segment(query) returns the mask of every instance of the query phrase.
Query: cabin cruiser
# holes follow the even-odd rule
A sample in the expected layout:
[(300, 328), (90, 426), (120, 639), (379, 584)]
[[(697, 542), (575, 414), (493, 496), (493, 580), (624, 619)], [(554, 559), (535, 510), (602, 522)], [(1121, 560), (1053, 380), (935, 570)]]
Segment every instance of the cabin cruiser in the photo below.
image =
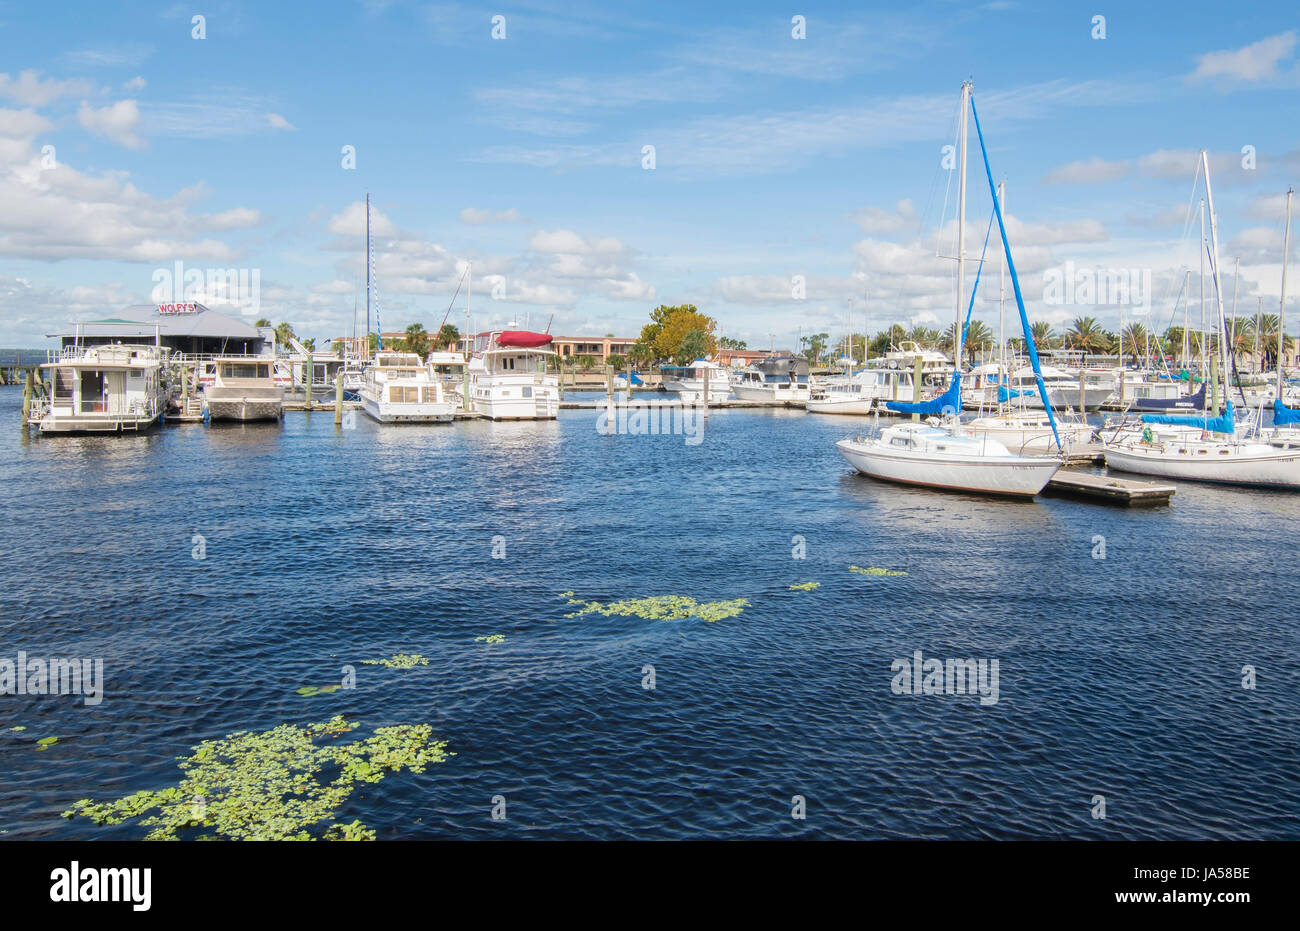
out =
[(459, 407), (464, 408), (464, 395), (468, 378), (468, 363), (461, 353), (452, 351), (435, 351), (430, 352), (426, 358), (426, 362), (432, 376), (441, 383), (445, 398), (452, 401)]
[[(1023, 408), (1040, 410), (1044, 407), (1033, 367), (1022, 367), (1011, 373), (1003, 380), (999, 378), (996, 365), (983, 365), (974, 369), (971, 388), (963, 391), (963, 406), (970, 408), (986, 408), (1010, 401)], [(1109, 399), (1114, 389), (1107, 384), (1080, 385), (1080, 378), (1054, 366), (1046, 365), (1040, 367), (1043, 384), (1053, 410), (1075, 409), (1096, 410)]]
[(556, 354), (549, 347), (553, 339), (550, 334), (519, 330), (502, 330), (478, 334), (475, 338), (475, 351), (468, 364), (469, 384), (469, 404), (472, 409), (493, 420), (555, 419), (558, 415), (559, 377), (548, 370)]
[(1055, 420), (1055, 435), (1052, 422), (1045, 411), (1015, 410), (1005, 409), (998, 413), (977, 417), (965, 422), (963, 427), (974, 436), (986, 436), (999, 442), (1015, 453), (1027, 455), (1046, 455), (1057, 451), (1056, 437), (1059, 436), (1063, 451), (1067, 453), (1091, 441), (1096, 430), (1086, 421)]
[(878, 411), (883, 401), (915, 401), (914, 370), (902, 368), (867, 368), (848, 377), (846, 381), (831, 382), (814, 388), (804, 408), (811, 413), (866, 415)]
[(33, 398), (28, 423), (38, 426), (42, 433), (117, 432), (145, 430), (158, 423), (166, 408), (168, 392), (162, 371), (169, 351), (156, 345), (105, 344), (86, 346), (72, 346), (51, 354), (50, 360), (39, 368), (47, 389), (43, 397)]
[(203, 388), (204, 407), (209, 420), (233, 420), (240, 421), (277, 420), (282, 417), (285, 388), (275, 379), (273, 360), (265, 357), (232, 356), (213, 358), (212, 363), (212, 381)]
[(731, 384), (731, 390), (738, 399), (789, 404), (801, 404), (809, 400), (810, 394), (808, 361), (803, 357), (785, 356), (775, 356), (752, 363), (740, 372)]
[(662, 383), (665, 390), (676, 393), (683, 402), (693, 403), (704, 399), (706, 381), (708, 399), (720, 401), (726, 399), (731, 394), (731, 385), (726, 368), (704, 359), (698, 359), (687, 366), (663, 366), (661, 370)]
[(366, 370), (365, 382), (359, 393), (363, 410), (379, 423), (443, 423), (452, 421), (457, 405), (446, 398), (441, 382), (433, 377), (429, 368), (422, 363), (418, 354), (384, 350), (377, 353)]

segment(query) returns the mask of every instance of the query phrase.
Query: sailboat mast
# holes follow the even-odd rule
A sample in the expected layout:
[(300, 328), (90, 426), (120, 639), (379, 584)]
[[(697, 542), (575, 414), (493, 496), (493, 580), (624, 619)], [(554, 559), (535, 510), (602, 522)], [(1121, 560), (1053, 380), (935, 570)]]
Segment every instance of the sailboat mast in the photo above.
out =
[[(1004, 378), (1004, 372), (1006, 368), (1005, 317), (1005, 272), (1006, 268), (1005, 255), (1000, 253), (999, 310), (999, 384), (1006, 384), (1009, 380), (1009, 374)], [(1005, 189), (1005, 181), (998, 183), (997, 192), (998, 200), (1004, 216), (1006, 212)]]
[(966, 179), (967, 171), (968, 115), (973, 82), (967, 81), (962, 84), (959, 159), (959, 167), (957, 269), (957, 295), (955, 315), (954, 350), (954, 369), (959, 372), (961, 368), (962, 340), (962, 323), (964, 288), (965, 252)]
[(370, 359), (369, 340), (371, 313), (371, 233), (370, 210), (370, 198), (367, 191), (366, 198), (366, 274), (367, 283), (366, 290), (366, 301), (365, 358)]
[(1277, 398), (1285, 404), (1284, 393), (1283, 359), (1285, 339), (1285, 310), (1287, 269), (1289, 253), (1289, 243), (1292, 200), (1294, 189), (1290, 187), (1287, 193), (1282, 261), (1281, 290), (1279, 309), (1279, 323), (1277, 365)]
[[(1206, 365), (1205, 324), (1205, 259), (1207, 247), (1205, 233), (1205, 217), (1206, 203), (1203, 199), (1200, 205), (1201, 209), (1200, 216), (1200, 328), (1201, 347), (1200, 351), (1202, 366)], [(1208, 175), (1207, 177), (1207, 190), (1208, 188)]]
[(1201, 154), (1206, 181), (1206, 198), (1209, 210), (1212, 271), (1217, 307), (1221, 370), (1226, 383), (1228, 376), (1228, 363), (1227, 342), (1223, 335), (1226, 329), (1220, 276), (1217, 233), (1217, 221), (1213, 204), (1207, 150), (1202, 150)]

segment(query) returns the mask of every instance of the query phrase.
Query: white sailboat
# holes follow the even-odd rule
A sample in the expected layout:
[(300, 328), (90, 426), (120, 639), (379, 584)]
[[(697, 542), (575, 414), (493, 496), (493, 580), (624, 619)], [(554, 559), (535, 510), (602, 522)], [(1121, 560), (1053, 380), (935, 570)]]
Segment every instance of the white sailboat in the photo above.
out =
[[(1115, 431), (1103, 444), (1107, 466), (1120, 470), (1169, 478), (1237, 485), (1300, 488), (1300, 446), (1268, 443), (1259, 437), (1239, 436), (1230, 397), (1221, 414), (1196, 416), (1143, 415), (1141, 433), (1135, 425)], [(1212, 275), (1216, 297), (1219, 340), (1219, 370), (1230, 373), (1222, 293), (1217, 240), (1217, 230), (1207, 152), (1201, 151), (1201, 169), (1205, 174), (1206, 200), (1209, 208)]]
[[(888, 427), (873, 437), (840, 440), (836, 448), (855, 469), (874, 478), (935, 488), (1030, 498), (1038, 494), (1063, 464), (1063, 459), (1050, 456), (1027, 456), (1014, 453), (992, 436), (970, 434), (957, 418), (961, 403), (961, 372), (956, 369), (946, 394), (927, 403), (911, 405), (890, 402), (889, 408), (898, 412), (925, 414), (945, 412), (947, 423), (909, 423)], [(974, 114), (1004, 252), (1012, 279), (1030, 359), (1037, 373), (1038, 360), (1023, 303), (1001, 211), (971, 94), (971, 83), (962, 85), (960, 141), (959, 153), (956, 350), (954, 358), (960, 360), (964, 333), (962, 317), (964, 293), (967, 113)], [(966, 315), (969, 319), (979, 278), (978, 270)], [(1047, 414), (1058, 450), (1060, 443), (1049, 407)], [(1041, 377), (1036, 386), (1043, 393)]]

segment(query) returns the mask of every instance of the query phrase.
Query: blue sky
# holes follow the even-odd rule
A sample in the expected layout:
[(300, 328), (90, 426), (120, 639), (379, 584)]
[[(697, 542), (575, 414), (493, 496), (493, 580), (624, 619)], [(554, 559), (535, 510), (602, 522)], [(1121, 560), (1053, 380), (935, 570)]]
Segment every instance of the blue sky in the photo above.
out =
[[(1062, 267), (1150, 270), (1154, 288), (1148, 322), (1164, 330), (1185, 268), (1197, 269), (1196, 235), (1183, 236), (1198, 148), (1210, 150), (1227, 299), (1235, 286), (1242, 313), (1278, 311), (1283, 192), (1300, 177), (1298, 18), (1293, 3), (1152, 3), (1135, 10), (1068, 3), (765, 4), (393, 3), (258, 4), (0, 4), (0, 345), (35, 345), (61, 324), (149, 300), (155, 269), (233, 267), (260, 271), (260, 314), (322, 339), (351, 332), (357, 278), (365, 282), (359, 204), (369, 190), (375, 210), (379, 304), (385, 329), (440, 323), (465, 261), (474, 262), (474, 328), (516, 320), (564, 334), (636, 333), (654, 304), (693, 302), (750, 345), (793, 345), (801, 332), (843, 332), (851, 300), (855, 327), (952, 321), (954, 263), (933, 256), (951, 250), (955, 188), (939, 159), (952, 138), (961, 81), (972, 79), (996, 177), (1008, 183), (1009, 230), (1031, 316), (1061, 324), (1086, 313), (1116, 327), (1120, 306), (1044, 301), (1044, 275)], [(977, 258), (991, 205), (976, 149), (971, 160), (967, 251)], [(996, 319), (996, 275), (988, 275), (975, 314)], [(1292, 275), (1287, 311), (1294, 333), (1300, 280)], [(344, 145), (356, 147), (356, 169), (341, 167)], [(505, 16), (505, 39), (492, 39), (492, 16)], [(204, 15), (205, 39), (192, 39), (193, 15)], [(794, 275), (805, 277), (806, 298), (791, 298)], [(792, 38), (794, 15), (805, 17), (806, 39)], [(655, 169), (642, 168), (644, 145), (655, 146)], [(1095, 15), (1105, 15), (1105, 39), (1093, 38)], [(1254, 168), (1242, 167), (1242, 147), (1254, 146)], [(464, 327), (463, 296), (452, 321)]]

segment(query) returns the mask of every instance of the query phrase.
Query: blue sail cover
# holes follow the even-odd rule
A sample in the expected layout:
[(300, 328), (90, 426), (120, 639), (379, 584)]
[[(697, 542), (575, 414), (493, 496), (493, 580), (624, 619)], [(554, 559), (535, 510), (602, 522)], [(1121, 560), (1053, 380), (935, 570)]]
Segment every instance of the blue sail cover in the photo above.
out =
[(1003, 386), (999, 386), (998, 393), (998, 399), (1000, 403), (1005, 403), (1014, 398), (1023, 396), (1036, 397), (1038, 393), (1034, 390), (1027, 390), (1023, 391), (1017, 390), (1011, 390)]
[(907, 414), (934, 415), (959, 412), (961, 408), (960, 391), (960, 370), (954, 372), (950, 385), (943, 394), (928, 401), (913, 403), (890, 401), (886, 403), (886, 408), (890, 411)]
[(1213, 418), (1203, 415), (1199, 416), (1179, 415), (1163, 415), (1147, 414), (1142, 416), (1142, 422), (1149, 423), (1198, 427), (1203, 430), (1224, 434), (1231, 434), (1235, 432), (1235, 420), (1233, 406), (1229, 399), (1222, 414)]
[(973, 96), (970, 103), (984, 163), (995, 215), (997, 220), (1022, 327), (1027, 353), (1030, 359), (1040, 397), (1044, 400), (1044, 406), (1058, 450), (1063, 449), (1052, 408), (1048, 400), (1035, 343), (1025, 308), (1021, 289), (1011, 252), (1001, 209)]
[(1281, 400), (1275, 399), (1273, 406), (1273, 422), (1275, 426), (1295, 424), (1300, 424), (1300, 409), (1287, 407)]

